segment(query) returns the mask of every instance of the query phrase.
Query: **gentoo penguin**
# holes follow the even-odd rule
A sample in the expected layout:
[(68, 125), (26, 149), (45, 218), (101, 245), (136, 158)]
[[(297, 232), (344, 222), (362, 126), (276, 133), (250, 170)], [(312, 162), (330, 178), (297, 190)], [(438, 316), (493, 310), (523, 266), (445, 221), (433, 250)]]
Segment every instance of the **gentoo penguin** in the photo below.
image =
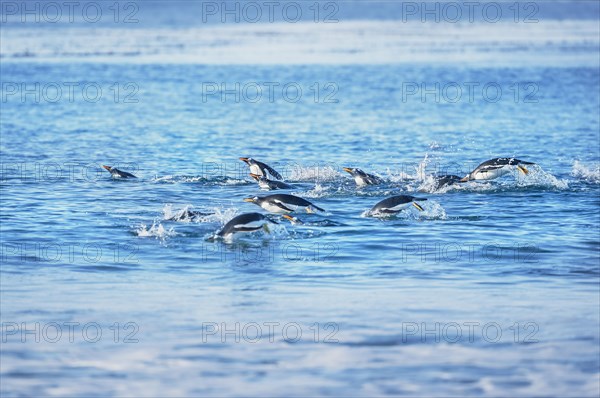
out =
[(459, 181), (466, 182), (472, 180), (491, 180), (502, 176), (510, 172), (510, 167), (515, 166), (526, 175), (530, 172), (522, 165), (531, 165), (536, 163), (523, 161), (515, 158), (496, 158), (489, 160), (482, 163), (466, 176)]
[(123, 171), (120, 170), (114, 167), (103, 165), (102, 167), (111, 173), (112, 177), (115, 178), (137, 178), (136, 176), (130, 173)]
[(296, 211), (297, 209), (304, 208), (307, 213), (313, 213), (315, 209), (324, 212), (325, 210), (317, 206), (306, 200), (296, 196), (285, 194), (276, 194), (263, 197), (256, 196), (245, 198), (244, 201), (254, 203), (266, 210), (273, 213), (284, 214)]
[(358, 168), (352, 168), (344, 167), (343, 170), (351, 174), (355, 181), (355, 182), (359, 187), (367, 185), (374, 185), (379, 184), (383, 181), (380, 178), (374, 175), (366, 173)]
[(425, 210), (415, 201), (424, 201), (428, 199), (424, 198), (418, 198), (408, 195), (400, 195), (396, 196), (390, 197), (379, 202), (370, 210), (370, 214), (395, 214), (408, 207), (412, 204), (415, 207), (420, 211)]
[(250, 176), (256, 180), (260, 188), (265, 190), (288, 189), (293, 189), (294, 187), (288, 184), (281, 181), (267, 179), (264, 175), (259, 175), (251, 173), (250, 172)]
[(177, 221), (194, 220), (201, 217), (208, 216), (213, 214), (215, 213), (206, 213), (198, 211), (187, 209), (185, 209), (178, 212), (172, 216), (168, 218), (164, 219), (167, 221)]
[(278, 180), (282, 180), (284, 178), (280, 174), (271, 167), (266, 164), (249, 157), (240, 157), (239, 159), (245, 162), (250, 168), (250, 173), (258, 175), (268, 177), (267, 173), (273, 177)]
[(445, 186), (447, 186), (452, 185), (456, 183), (460, 183), (462, 179), (461, 177), (454, 175), (443, 175), (439, 176), (435, 176), (434, 178), (436, 183), (435, 189), (439, 189)]
[(272, 223), (277, 224), (276, 222), (259, 213), (245, 213), (235, 217), (225, 224), (223, 228), (217, 233), (217, 237), (227, 238), (231, 237), (234, 233), (253, 232), (264, 228), (268, 233), (267, 223), (271, 222)]

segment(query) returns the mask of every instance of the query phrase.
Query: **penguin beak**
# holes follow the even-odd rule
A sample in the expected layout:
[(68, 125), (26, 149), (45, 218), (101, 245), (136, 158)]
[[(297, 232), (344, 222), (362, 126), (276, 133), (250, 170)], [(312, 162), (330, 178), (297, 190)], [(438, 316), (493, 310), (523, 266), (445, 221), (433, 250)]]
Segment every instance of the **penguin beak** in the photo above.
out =
[(347, 167), (343, 167), (343, 170), (349, 173), (353, 172), (352, 171), (351, 169)]
[(249, 175), (256, 180), (259, 180), (260, 176), (256, 174), (250, 173)]
[(248, 163), (248, 159), (250, 158), (244, 157), (240, 157), (239, 160), (244, 161), (246, 163)]
[(414, 202), (412, 202), (413, 206), (417, 208), (420, 211), (424, 211), (424, 210), (418, 203)]
[(289, 215), (286, 214), (281, 216), (286, 219), (292, 223), (293, 224), (302, 224), (302, 222), (298, 219)]
[(249, 202), (253, 203), (254, 201), (255, 200), (251, 197), (246, 198), (242, 199), (245, 201), (243, 202)]
[(469, 181), (469, 177), (468, 175), (463, 178), (458, 181), (460, 182), (467, 182)]
[(530, 172), (524, 167), (525, 166), (520, 165), (518, 165), (517, 168), (526, 175)]
[(112, 166), (103, 165), (102, 167), (108, 171), (110, 171), (111, 167)]

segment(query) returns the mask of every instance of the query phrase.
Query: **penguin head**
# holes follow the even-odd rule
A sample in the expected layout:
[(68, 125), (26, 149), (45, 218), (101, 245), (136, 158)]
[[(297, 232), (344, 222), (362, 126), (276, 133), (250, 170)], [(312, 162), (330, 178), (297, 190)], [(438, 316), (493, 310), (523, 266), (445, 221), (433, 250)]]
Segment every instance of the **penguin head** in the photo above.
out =
[(103, 165), (102, 167), (108, 171), (111, 172), (112, 168), (111, 166)]
[(469, 173), (468, 175), (458, 181), (461, 182), (467, 182), (471, 180), (475, 179), (474, 174), (475, 173)]
[(291, 216), (287, 214), (285, 214), (281, 216), (291, 222), (291, 224), (296, 225), (302, 225), (303, 223), (301, 220), (296, 217)]
[(253, 163), (255, 161), (250, 157), (240, 157), (239, 159), (249, 165)]
[(344, 167), (343, 170), (349, 173), (353, 176), (357, 175), (360, 176), (366, 176), (366, 173), (360, 169), (358, 168), (354, 168)]
[(249, 197), (242, 199), (246, 202), (254, 203), (258, 203), (260, 199), (258, 196), (251, 196), (253, 197)]

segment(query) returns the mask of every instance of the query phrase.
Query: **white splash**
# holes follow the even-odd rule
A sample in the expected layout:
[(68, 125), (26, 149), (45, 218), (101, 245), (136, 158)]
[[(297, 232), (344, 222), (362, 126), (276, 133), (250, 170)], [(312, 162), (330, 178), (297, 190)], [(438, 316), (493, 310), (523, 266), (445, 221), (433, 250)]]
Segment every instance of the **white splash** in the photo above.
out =
[(387, 175), (387, 179), (392, 183), (403, 183), (417, 181), (422, 181), (426, 179), (428, 175), (427, 172), (427, 168), (430, 163), (429, 154), (426, 152), (423, 158), (416, 166), (405, 167), (401, 165), (402, 169), (392, 169), (388, 167), (386, 170)]
[(428, 160), (429, 155), (426, 153), (422, 161), (415, 168), (416, 173), (415, 178), (419, 181), (421, 181), (425, 179), (427, 175), (426, 170), (427, 167), (429, 163), (429, 158)]
[[(169, 221), (186, 222), (186, 223), (193, 222), (206, 222), (206, 218), (211, 214), (201, 216), (193, 214), (194, 206), (190, 204), (186, 205), (182, 208), (178, 210), (174, 210), (172, 204), (166, 204), (163, 208), (163, 220)], [(210, 212), (202, 211), (202, 213), (208, 213)]]
[(600, 163), (586, 165), (577, 160), (573, 164), (572, 168), (571, 175), (577, 178), (596, 184), (600, 183)]
[(329, 191), (331, 190), (331, 186), (324, 186), (319, 183), (315, 183), (317, 184), (310, 190), (302, 194), (301, 196), (311, 198), (320, 198), (328, 195)]
[(409, 184), (408, 188), (413, 189), (419, 192), (434, 193), (446, 193), (452, 191), (463, 191), (486, 192), (515, 188), (533, 187), (548, 188), (561, 190), (568, 189), (568, 181), (563, 179), (559, 179), (550, 173), (545, 171), (538, 165), (527, 166), (529, 173), (525, 174), (520, 171), (516, 167), (511, 170), (509, 174), (494, 180), (486, 181), (471, 181), (464, 183), (456, 183), (439, 187), (438, 182), (434, 175), (424, 175), (422, 179), (416, 179), (418, 186), (414, 184)]
[(342, 175), (337, 169), (331, 166), (316, 166), (304, 167), (299, 165), (292, 168), (290, 175), (289, 180), (294, 181), (313, 181), (317, 182), (332, 181), (339, 179)]
[(424, 202), (420, 202), (420, 203), (424, 210), (423, 212), (417, 212), (416, 216), (420, 219), (424, 218), (431, 220), (443, 220), (447, 219), (447, 214), (445, 210), (440, 203), (434, 200), (429, 200)]
[(135, 231), (139, 237), (154, 237), (164, 242), (167, 238), (176, 236), (177, 234), (172, 227), (167, 230), (160, 222), (154, 221), (152, 225), (148, 228), (144, 223)]
[(516, 185), (519, 187), (536, 186), (541, 187), (561, 189), (568, 189), (568, 184), (567, 180), (560, 180), (553, 175), (545, 171), (538, 165), (532, 165), (527, 167), (530, 172), (528, 174), (524, 174), (516, 168), (511, 172), (516, 181)]
[(169, 183), (190, 182), (197, 182), (206, 180), (206, 178), (199, 176), (184, 176), (169, 175), (165, 176), (155, 176), (153, 179), (154, 182), (165, 183)]
[(173, 210), (172, 205), (173, 204), (165, 204), (163, 208), (163, 219), (166, 220), (177, 218), (176, 216), (182, 215), (185, 210), (187, 210), (188, 206), (186, 206), (183, 210), (175, 211)]
[(208, 210), (214, 214), (203, 217), (205, 222), (215, 222), (219, 223), (223, 225), (240, 213), (238, 208), (233, 207), (231, 208), (226, 208), (216, 207)]

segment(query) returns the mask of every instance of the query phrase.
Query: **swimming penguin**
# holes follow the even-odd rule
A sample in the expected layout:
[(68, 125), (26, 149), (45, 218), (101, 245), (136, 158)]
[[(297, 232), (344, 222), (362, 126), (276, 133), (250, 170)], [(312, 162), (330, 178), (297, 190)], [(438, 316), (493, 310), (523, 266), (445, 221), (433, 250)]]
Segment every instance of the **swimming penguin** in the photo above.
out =
[(536, 163), (523, 161), (515, 158), (495, 158), (490, 160), (489, 160), (482, 163), (466, 176), (459, 181), (466, 182), (472, 180), (489, 180), (497, 178), (509, 173), (510, 171), (510, 166), (515, 166), (526, 175), (530, 172), (522, 165), (531, 165)]
[(114, 167), (103, 165), (102, 167), (111, 173), (112, 177), (115, 178), (137, 178), (136, 176), (130, 173), (122, 171)]
[(234, 233), (253, 232), (261, 229), (265, 229), (268, 232), (267, 222), (277, 224), (276, 222), (259, 213), (245, 213), (235, 217), (225, 224), (223, 228), (217, 233), (217, 237), (227, 238), (231, 237)]
[(293, 189), (294, 187), (281, 181), (267, 179), (264, 175), (259, 175), (251, 173), (250, 172), (250, 176), (256, 180), (260, 188), (265, 190), (288, 189)]
[(359, 187), (367, 185), (374, 185), (379, 184), (383, 181), (380, 178), (374, 175), (366, 173), (358, 168), (352, 168), (344, 167), (343, 170), (351, 174), (354, 179), (356, 183)]
[(263, 197), (256, 196), (245, 198), (244, 201), (254, 203), (266, 210), (273, 213), (282, 214), (293, 212), (300, 208), (304, 208), (307, 213), (313, 213), (315, 209), (324, 212), (325, 210), (304, 199), (293, 195), (283, 194), (276, 194)]
[(184, 209), (184, 210), (178, 212), (174, 215), (170, 217), (165, 219), (167, 221), (177, 221), (194, 220), (201, 217), (208, 216), (213, 214), (215, 213), (206, 213), (198, 211), (188, 209)]
[(267, 173), (276, 179), (283, 180), (283, 177), (276, 171), (271, 167), (267, 165), (252, 158), (246, 157), (240, 157), (239, 159), (245, 162), (250, 168), (250, 173), (254, 174), (267, 177)]
[(398, 196), (394, 196), (383, 200), (377, 203), (370, 211), (371, 214), (393, 214), (397, 213), (411, 205), (415, 206), (420, 212), (425, 210), (415, 201), (424, 201), (428, 199), (424, 198), (418, 198), (408, 195), (400, 195)]
[(460, 183), (462, 179), (460, 176), (452, 175), (443, 175), (439, 176), (435, 176), (434, 178), (436, 183), (435, 189), (439, 189), (445, 186), (447, 186), (452, 185), (456, 183)]

